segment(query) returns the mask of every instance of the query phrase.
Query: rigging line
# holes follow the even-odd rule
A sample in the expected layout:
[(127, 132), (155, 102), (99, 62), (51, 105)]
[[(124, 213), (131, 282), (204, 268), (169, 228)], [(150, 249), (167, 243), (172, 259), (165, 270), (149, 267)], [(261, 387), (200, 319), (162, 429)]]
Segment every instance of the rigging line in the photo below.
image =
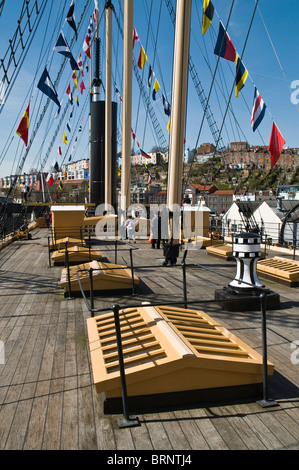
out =
[[(219, 109), (222, 116), (223, 118), (223, 113), (222, 108), (220, 102), (219, 96), (217, 88), (215, 89), (215, 93)], [(208, 67), (211, 72), (212, 73), (208, 57), (208, 54), (206, 45), (206, 41), (202, 41), (204, 42), (204, 46), (206, 58), (206, 61), (208, 65)], [(228, 140), (229, 142), (229, 136), (227, 126), (225, 126), (225, 128)], [(221, 82), (222, 88), (221, 90), (220, 90), (223, 96), (225, 96), (224, 93), (223, 85)], [(219, 81), (216, 81), (216, 85), (220, 88), (218, 82)]]
[[(29, 142), (24, 155), (18, 169), (20, 173), (24, 164), (30, 149), (39, 127), (41, 123), (49, 105), (52, 100), (48, 98), (45, 105), (36, 127), (33, 132), (33, 134)], [(65, 56), (59, 71), (55, 82), (54, 83), (54, 84), (55, 89), (60, 80), (63, 71), (65, 67), (68, 60)], [(77, 30), (79, 31), (82, 22), (85, 16), (88, 7), (91, 0), (87, 0), (86, 5), (85, 3), (84, 9), (77, 26)], [(8, 198), (13, 188), (16, 183), (16, 178), (15, 178), (12, 186), (11, 186), (7, 195), (7, 199)], [(74, 40), (74, 37), (71, 43), (71, 47)]]
[[(118, 62), (119, 50), (120, 36), (120, 32), (118, 28), (117, 30), (117, 34), (116, 49), (114, 44), (113, 42), (114, 55), (116, 59), (115, 62), (114, 81), (115, 84), (119, 83), (119, 90), (123, 89), (122, 88), (122, 76), (119, 71)], [(114, 96), (115, 94), (115, 86), (114, 88)]]
[[(154, 45), (153, 66), (152, 68), (154, 69), (156, 56), (157, 48), (157, 44), (159, 32), (160, 22), (161, 16), (162, 0), (160, 0), (160, 6), (158, 18), (157, 29), (156, 36), (154, 36), (155, 38)], [(144, 127), (143, 142), (142, 144), (144, 149), (144, 144), (146, 128), (148, 117), (149, 111), (147, 107), (146, 111), (145, 123)], [(151, 93), (151, 89), (150, 87), (148, 92), (149, 98)], [(153, 33), (151, 27), (151, 26), (149, 27), (153, 37)], [(147, 5), (147, 2), (145, 2), (145, 5)], [(150, 22), (149, 20), (149, 24), (150, 26)], [(162, 77), (162, 81), (163, 83), (163, 79)]]
[[(212, 80), (210, 88), (208, 97), (205, 98), (202, 104), (203, 106), (205, 103), (204, 111), (199, 132), (195, 147), (193, 148), (197, 149), (199, 139), (209, 105), (209, 101), (214, 81), (215, 81), (221, 92), (226, 101), (226, 98), (223, 90), (220, 88), (216, 79), (216, 73), (218, 65), (220, 62), (220, 56), (218, 56), (215, 69)], [(184, 192), (190, 177), (192, 169), (193, 160), (190, 166), (185, 185)], [(227, 22), (226, 29), (227, 29), (234, 4), (234, 0), (233, 1), (230, 10), (229, 16)], [(216, 146), (215, 151), (216, 152), (219, 141), (221, 137), (217, 128), (218, 137), (216, 142)], [(204, 59), (207, 64), (210, 71), (212, 73), (209, 63), (202, 52)], [(211, 132), (212, 130), (213, 137), (215, 137), (216, 132), (214, 132), (210, 125)], [(224, 40), (223, 37), (221, 48)], [(208, 173), (206, 180), (206, 182), (209, 175)], [(209, 118), (207, 118), (209, 126)], [(195, 40), (198, 45), (198, 42), (195, 38)], [(191, 29), (193, 36), (194, 36), (193, 32)], [(198, 46), (201, 52), (201, 48)], [(220, 107), (221, 113), (222, 115), (222, 111)], [(191, 55), (189, 59), (190, 62)]]
[[(148, 107), (150, 111), (150, 115), (152, 123), (153, 128), (156, 133), (156, 137), (163, 152), (165, 152), (168, 147), (163, 131), (157, 118), (151, 102), (148, 98), (143, 85), (139, 72), (139, 70), (136, 64), (135, 58), (133, 56), (133, 69), (138, 85), (141, 90), (145, 108)], [(116, 15), (115, 10), (113, 10), (115, 15), (116, 21), (122, 35), (123, 37), (123, 31), (119, 20)]]
[[(245, 140), (247, 141), (247, 139), (234, 114), (230, 102), (230, 106), (232, 115), (234, 118), (237, 130), (238, 129), (240, 129), (240, 131), (242, 134)], [(243, 94), (242, 95), (242, 100), (243, 100), (248, 111), (250, 116), (251, 116), (251, 110)], [(231, 66), (230, 65), (227, 60), (227, 65), (233, 77), (235, 78), (234, 73)], [(264, 145), (266, 145), (262, 136), (259, 129), (257, 129), (257, 131)], [(211, 25), (211, 30), (213, 33), (215, 39), (216, 37), (216, 33), (214, 27), (213, 29), (213, 25)], [(255, 85), (251, 77), (249, 72), (248, 71), (248, 76), (252, 82), (254, 86), (256, 86)]]
[[(82, 118), (86, 109), (87, 105), (89, 101), (89, 97), (87, 93), (81, 112), (78, 117), (75, 125), (74, 130), (76, 129), (76, 132), (73, 131), (71, 134), (72, 136), (68, 147), (64, 157), (61, 164), (63, 164), (69, 152), (71, 144), (71, 142), (76, 134), (77, 137), (78, 131), (78, 126), (80, 121), (82, 121)], [(86, 119), (85, 125), (88, 121)]]
[[(45, 32), (39, 57), (34, 78), (33, 78), (31, 87), (24, 100), (21, 109), (23, 109), (28, 101), (28, 96), (31, 97), (32, 95), (34, 84), (37, 74), (40, 63), (42, 57), (42, 53), (45, 41), (46, 33), (47, 32)], [(10, 137), (13, 131), (16, 127), (19, 117), (17, 117), (8, 137), (6, 144), (5, 144), (2, 152), (0, 158), (0, 165), (2, 164), (4, 157), (3, 158), (3, 153), (5, 150), (5, 148)], [(49, 13), (47, 24), (46, 27), (46, 31), (48, 30), (50, 15)], [(7, 149), (5, 154), (6, 154), (13, 140), (13, 138), (12, 137), (10, 144)], [(53, 6), (53, 0), (52, 1), (52, 5), (50, 8), (50, 14)], [(32, 114), (33, 116), (35, 107), (33, 109), (33, 113), (29, 113)]]
[[(147, 49), (149, 38), (150, 27), (152, 10), (153, 4), (153, 0), (151, 0), (150, 13), (148, 21), (148, 26), (146, 38), (146, 45), (145, 50), (147, 50)], [(139, 113), (140, 109), (141, 101), (141, 91), (140, 89), (139, 96), (137, 109), (136, 118), (135, 128), (135, 132), (137, 135)], [(142, 71), (142, 82), (144, 78), (144, 76), (145, 68), (143, 68)], [(142, 147), (144, 143), (145, 142), (142, 142)], [(134, 140), (134, 144), (135, 146), (135, 142)]]
[[(230, 113), (229, 114), (229, 120), (234, 139), (234, 141), (237, 141), (236, 137), (236, 133), (237, 133), (239, 141), (241, 141), (240, 133), (241, 133), (245, 141), (249, 141), (248, 140), (244, 132), (234, 114), (232, 102), (230, 102), (229, 109)], [(225, 102), (227, 105), (229, 93), (227, 82), (224, 71), (224, 67), (220, 64), (219, 74), (220, 76), (220, 80), (223, 85), (222, 85), (225, 89), (225, 98), (226, 96)], [(214, 40), (216, 37), (214, 30), (210, 32), (212, 33), (210, 34), (214, 33)], [(232, 122), (232, 115), (235, 117), (234, 122)], [(231, 73), (233, 74), (232, 68), (230, 67)], [(242, 95), (242, 96), (244, 100), (244, 96)], [(230, 142), (230, 139), (227, 141)], [(227, 64), (228, 66), (231, 64)], [(222, 118), (223, 120), (223, 116), (222, 114)], [(234, 124), (235, 126), (232, 125)]]
[(48, 49), (47, 54), (45, 54), (47, 58), (45, 64), (46, 67), (50, 68), (52, 64), (54, 53), (53, 47), (54, 37), (57, 37), (59, 33), (59, 30), (62, 30), (61, 25), (63, 22), (64, 15), (64, 11), (66, 6), (67, 0), (64, 0), (64, 5), (60, 7), (60, 13), (58, 9), (55, 23), (52, 34), (48, 42)]
[[(222, 91), (224, 93), (222, 93), (226, 103), (227, 103), (228, 89), (224, 74), (223, 69), (221, 62), (219, 62), (219, 66), (220, 70), (219, 74), (220, 76), (220, 80)], [(212, 33), (214, 33), (214, 28), (211, 33), (211, 29), (209, 35), (212, 47), (213, 48), (215, 43), (212, 42), (215, 38), (215, 34), (213, 34), (213, 39), (212, 37)], [(236, 141), (235, 134), (232, 122), (231, 121), (231, 114), (229, 114), (231, 128), (232, 134), (233, 132), (234, 141)], [(226, 131), (228, 138), (228, 142), (230, 142), (227, 126), (225, 126)], [(238, 130), (237, 120), (235, 120), (236, 127)], [(222, 119), (224, 114), (223, 113), (222, 109), (221, 108)], [(204, 44), (206, 48), (206, 43), (204, 40)], [(230, 109), (232, 109), (231, 106), (230, 104)], [(217, 90), (216, 93), (217, 95)]]
[[(119, 46), (121, 38), (120, 31), (118, 27), (117, 29), (117, 33), (116, 50), (113, 42), (113, 46), (114, 56), (116, 58), (115, 63), (115, 71), (113, 75), (112, 73), (112, 78), (114, 83), (114, 87), (113, 91), (114, 95), (114, 98), (117, 103), (121, 103), (119, 97), (115, 98), (116, 93), (116, 89), (115, 88), (117, 84), (120, 94), (123, 87), (123, 79), (122, 75), (119, 70), (118, 63), (119, 65), (118, 58), (120, 53), (119, 50)], [(121, 106), (117, 106), (117, 140), (118, 148), (120, 148), (122, 144), (122, 139), (121, 141), (119, 129), (121, 129), (122, 125), (122, 119)], [(114, 20), (115, 22), (115, 17)]]
[[(195, 36), (194, 35), (193, 31), (191, 31), (195, 40), (196, 43), (199, 49), (208, 68), (211, 74), (212, 76), (213, 74), (213, 72), (210, 65), (203, 52)], [(225, 102), (227, 102), (224, 92), (221, 88), (218, 82), (217, 78), (215, 78), (215, 83), (217, 86)], [(235, 122), (235, 125), (239, 127), (241, 127), (240, 126), (236, 117), (230, 103), (230, 111)], [(213, 25), (208, 29), (212, 29), (211, 28), (213, 29)]]
[[(153, 65), (156, 59), (157, 61), (160, 76), (159, 80), (159, 84), (160, 82), (162, 83), (162, 87), (164, 90), (166, 96), (166, 88), (163, 76), (161, 65), (158, 54), (156, 53), (157, 47), (157, 43), (160, 25), (161, 19), (161, 14), (162, 4), (163, 0), (161, 0), (159, 12), (156, 36), (153, 32), (151, 25), (150, 26), (150, 30), (152, 38), (152, 41), (154, 45), (154, 58)], [(147, 9), (147, 3), (145, 0), (144, 4), (145, 3)]]
[[(10, 94), (17, 77), (18, 77), (21, 68), (30, 48), (30, 45), (29, 46), (24, 53), (24, 54), (21, 59), (20, 65), (16, 63), (16, 67), (11, 78), (12, 81), (9, 83), (9, 87), (7, 93), (4, 97), (5, 99), (0, 108), (0, 114), (1, 114), (4, 108), (5, 103), (7, 99)], [(36, 33), (44, 12), (45, 11), (46, 3), (48, 3), (43, 0), (41, 5), (45, 4), (42, 8), (42, 10), (41, 15), (37, 16), (35, 19), (34, 24), (34, 26), (37, 19), (37, 24), (33, 32), (32, 38), (31, 36), (31, 32), (27, 39), (25, 45), (21, 54), (22, 54), (25, 48), (30, 37), (33, 39)], [(7, 75), (5, 72), (6, 79), (8, 80)], [(2, 65), (4, 69), (3, 61), (2, 59)], [(30, 43), (31, 45), (32, 43), (32, 39)]]
[[(202, 52), (196, 37), (192, 29), (190, 29), (196, 44), (198, 45), (199, 49), (201, 52), (208, 67), (212, 74), (209, 58), (207, 50), (206, 42), (203, 36), (203, 42), (205, 54), (205, 56)], [(216, 98), (221, 115), (222, 115), (222, 108), (221, 106), (220, 101), (217, 90), (216, 88), (215, 95), (216, 93)], [(202, 20), (201, 16), (200, 16), (197, 2), (195, 2), (195, 5), (199, 24), (201, 24)], [(229, 140), (227, 128), (226, 126), (225, 129), (227, 134), (228, 142)], [(221, 91), (223, 96), (224, 96), (224, 91), (222, 86), (222, 90), (219, 91)], [(218, 82), (219, 81), (216, 81), (217, 87), (219, 87)]]
[[(280, 61), (278, 55), (276, 51), (272, 40), (269, 33), (258, 5), (257, 4), (257, 9), (261, 18), (263, 24), (274, 53), (275, 55), (280, 68), (283, 75), (286, 83), (288, 87), (290, 94), (292, 94), (291, 88), (288, 82), (287, 78)], [(296, 103), (296, 107), (299, 112), (299, 108), (297, 104)], [(256, 5), (258, 1), (259, 0), (255, 0)]]
[[(251, 28), (254, 18), (255, 14), (258, 4), (259, 0), (256, 0), (255, 8), (254, 9), (251, 20), (246, 37), (243, 48), (240, 58), (240, 61), (237, 68), (236, 74), (237, 74), (242, 60), (247, 43)], [(231, 100), (232, 94), (235, 87), (235, 80), (234, 80), (229, 99), (226, 109), (221, 128), (219, 134), (219, 138), (216, 145), (216, 150), (218, 145), (221, 134), (225, 120), (228, 109), (229, 104)]]
[[(78, 145), (76, 145), (74, 151), (73, 155), (72, 153), (71, 155), (73, 160), (74, 160), (74, 156), (75, 156), (78, 150)], [(85, 128), (88, 123), (88, 119), (87, 121), (86, 119), (84, 125), (82, 129), (82, 135), (84, 132)], [(83, 152), (81, 153), (84, 155), (87, 148), (88, 148), (89, 144), (89, 142), (88, 142)], [(85, 106), (88, 104), (87, 102)]]
[[(199, 132), (196, 143), (195, 148), (197, 148), (199, 139), (203, 125), (203, 123), (206, 113), (208, 107), (209, 101), (214, 83), (218, 66), (219, 64), (220, 59), (220, 55), (219, 54), (217, 61), (209, 92), (206, 103), (200, 127)], [(232, 0), (232, 4), (231, 5), (229, 14), (225, 29), (227, 32), (227, 30), (232, 12), (235, 1), (236, 0)], [(219, 132), (219, 133), (216, 144), (216, 151), (217, 149), (221, 134), (221, 132)], [(221, 51), (222, 49), (225, 37), (224, 35), (222, 41), (220, 49)]]
[(1, 16), (4, 6), (5, 0), (2, 0), (0, 4), (0, 16)]
[[(199, 99), (202, 107), (204, 109), (206, 101), (206, 96), (194, 64), (192, 60), (190, 53), (189, 56), (189, 62), (188, 66), (190, 74), (192, 79)], [(212, 112), (210, 106), (208, 106), (206, 115), (206, 119), (210, 128), (214, 141), (216, 141), (216, 133), (218, 136), (218, 130), (217, 125)], [(175, 19), (176, 15), (173, 7), (170, 0), (165, 0), (168, 10), (174, 26), (175, 26)], [(223, 144), (220, 149), (224, 148), (224, 144)]]
[[(43, 54), (42, 53), (43, 45), (42, 47), (40, 53), (36, 70), (32, 83), (32, 90), (33, 88), (35, 79), (36, 79), (37, 74), (40, 62), (41, 59)], [(28, 101), (28, 96), (31, 96), (28, 92), (22, 104), (22, 110), (25, 106), (25, 105)], [(14, 124), (9, 136), (8, 139), (16, 127), (19, 117), (17, 117)], [(7, 141), (0, 156), (1, 159), (0, 164), (1, 165), (3, 161), (3, 153), (7, 144)], [(30, 112), (30, 115), (34, 116), (35, 104), (33, 110), (33, 111)], [(48, 29), (48, 28), (50, 16), (49, 14), (46, 30)], [(45, 34), (44, 37), (43, 43), (44, 45), (45, 39)], [(31, 126), (34, 125), (31, 119)], [(9, 148), (10, 147), (5, 151), (7, 152)], [(39, 105), (39, 109), (40, 107), (42, 105)], [(52, 0), (52, 2), (53, 4), (53, 0)]]
[[(252, 112), (243, 94), (241, 94), (243, 100), (248, 111), (250, 116)], [(246, 137), (235, 117), (236, 123), (236, 127), (239, 128), (245, 139), (247, 141)], [(248, 75), (248, 77), (251, 81), (253, 85), (253, 86), (257, 88), (248, 70), (247, 69)], [(233, 77), (235, 78), (234, 72), (232, 69), (232, 68), (228, 62), (227, 65)], [(257, 131), (264, 145), (266, 145), (262, 136), (259, 129), (257, 129)], [(216, 37), (216, 34), (214, 29), (212, 26), (212, 30), (214, 34), (214, 37)], [(274, 119), (273, 118), (269, 110), (268, 111), (268, 112), (272, 119)]]

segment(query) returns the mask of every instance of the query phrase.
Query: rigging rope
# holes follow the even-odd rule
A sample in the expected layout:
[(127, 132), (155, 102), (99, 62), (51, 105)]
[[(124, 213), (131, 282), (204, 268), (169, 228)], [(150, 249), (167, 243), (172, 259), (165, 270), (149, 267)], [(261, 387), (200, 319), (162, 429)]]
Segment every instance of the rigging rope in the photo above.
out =
[[(36, 135), (47, 110), (52, 100), (48, 98), (41, 114), (38, 122), (33, 132), (30, 140), (22, 158), (18, 165), (18, 170), (13, 181), (9, 190), (6, 197), (6, 202), (2, 206), (2, 216), (0, 222), (2, 222), (6, 211), (8, 199), (16, 184), (18, 176), (19, 176), (23, 168), (24, 164)], [(54, 83), (55, 90), (61, 78), (63, 70), (64, 70), (65, 66), (68, 61), (68, 57), (65, 57), (62, 63), (55, 82)], [(87, 0), (82, 13), (79, 21), (77, 25), (77, 31), (79, 32), (80, 29), (90, 3), (90, 0)], [(75, 35), (71, 41), (70, 48), (75, 40)]]
[[(279, 66), (284, 77), (286, 83), (290, 92), (291, 95), (292, 93), (292, 91), (287, 79), (287, 78), (282, 66), (277, 53), (275, 49), (274, 45), (269, 33), (258, 5), (257, 4), (257, 9), (261, 18), (263, 24), (274, 53), (278, 62)], [(299, 112), (299, 110), (298, 103), (297, 105), (296, 103), (296, 107)], [(256, 4), (258, 3), (258, 0), (255, 0)]]
[[(257, 0), (248, 30), (243, 48), (238, 66), (237, 71), (238, 72), (239, 67), (242, 60), (247, 43), (251, 28), (255, 14), (258, 5), (258, 1), (260, 0)], [(226, 109), (222, 124), (220, 131), (220, 136), (221, 134), (225, 120), (228, 109), (229, 104), (232, 96), (233, 91), (235, 87), (235, 80), (234, 80), (229, 99)], [(216, 149), (218, 145), (218, 143), (217, 142)]]
[[(220, 59), (220, 55), (219, 54), (216, 64), (209, 92), (207, 99), (206, 104), (199, 131), (196, 143), (195, 148), (197, 148), (199, 139), (203, 125), (203, 123), (207, 110), (212, 90), (215, 80), (216, 74), (218, 67)], [(232, 0), (232, 4), (231, 5), (229, 14), (225, 29), (227, 31), (235, 0)], [(216, 151), (221, 137), (221, 132), (223, 127), (222, 123), (222, 127), (219, 133), (216, 143)], [(223, 46), (223, 43), (225, 38), (223, 35), (223, 37), (220, 49), (221, 50)], [(225, 117), (227, 112), (228, 107), (226, 109)], [(224, 124), (224, 119), (223, 122)]]
[[(4, 96), (0, 108), (0, 115), (3, 110), (8, 97), (12, 89), (21, 67), (25, 59), (30, 48), (30, 46), (25, 50), (32, 32), (33, 31), (32, 39), (34, 38), (46, 6), (46, 0), (42, 0), (39, 10), (37, 0), (35, 0), (32, 10), (29, 12), (29, 6), (30, 0), (25, 2), (26, 6), (27, 17), (28, 19), (23, 31), (21, 31), (21, 23), (25, 14), (23, 5), (22, 13), (16, 30), (12, 40), (9, 40), (10, 44), (0, 64), (0, 70), (2, 69), (4, 73), (3, 78), (0, 80), (5, 87), (5, 80), (8, 86), (6, 90), (4, 88)], [(7, 76), (12, 59), (15, 68), (10, 77)], [(35, 8), (36, 12), (36, 16), (32, 26), (30, 23), (30, 18)], [(23, 35), (27, 28), (28, 24), (29, 34), (26, 40), (23, 42)], [(22, 48), (20, 55), (16, 61), (16, 53), (20, 43)], [(19, 39), (14, 50), (15, 43), (19, 35)], [(9, 54), (7, 63), (4, 62)], [(34, 31), (34, 28), (37, 20), (37, 25)], [(40, 16), (40, 11), (42, 12)]]

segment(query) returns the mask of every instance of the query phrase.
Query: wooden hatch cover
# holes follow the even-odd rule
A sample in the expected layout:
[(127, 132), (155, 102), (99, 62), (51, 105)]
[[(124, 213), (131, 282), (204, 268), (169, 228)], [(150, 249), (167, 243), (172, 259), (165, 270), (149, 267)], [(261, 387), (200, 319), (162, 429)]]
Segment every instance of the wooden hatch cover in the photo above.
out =
[[(128, 397), (134, 398), (133, 404), (137, 397), (145, 397), (145, 403), (149, 403), (149, 396), (159, 397), (160, 403), (162, 396), (166, 397), (164, 403), (169, 403), (171, 394), (201, 390), (207, 392), (205, 396), (211, 396), (209, 391), (221, 389), (223, 394), (224, 389), (244, 391), (246, 386), (249, 394), (260, 392), (256, 385), (262, 383), (262, 356), (202, 311), (173, 308), (164, 306), (154, 307), (146, 305), (138, 308), (129, 308), (120, 311), (120, 320), (125, 371)], [(88, 334), (94, 383), (98, 393), (103, 392), (108, 401), (121, 397), (121, 389), (117, 346), (113, 312), (87, 319)], [(273, 374), (274, 366), (268, 361), (268, 373)]]
[[(67, 247), (68, 253), (69, 262), (78, 264), (94, 260), (98, 260), (102, 258), (102, 255), (99, 250), (94, 249), (90, 249), (86, 246), (78, 246), (77, 245), (73, 246)], [(54, 251), (51, 257), (52, 261), (53, 261), (54, 265), (58, 265), (65, 264), (65, 249)]]
[[(93, 286), (94, 292), (113, 290), (132, 289), (132, 277), (131, 270), (126, 266), (100, 262), (95, 260), (89, 263), (85, 263), (69, 267), (71, 288), (72, 293), (80, 292), (80, 285), (78, 279), (79, 276), (82, 289), (86, 292), (88, 292), (90, 288), (89, 272), (88, 271), (91, 267), (93, 270)], [(67, 293), (68, 289), (68, 273), (66, 268), (64, 268), (61, 274), (60, 287), (64, 289)], [(139, 278), (134, 274), (134, 284), (138, 286)]]
[(257, 266), (257, 271), (259, 274), (267, 279), (270, 279), (282, 284), (288, 285), (290, 287), (299, 287), (299, 262), (294, 260), (290, 260), (283, 258), (279, 257), (275, 257), (269, 259), (258, 261)]

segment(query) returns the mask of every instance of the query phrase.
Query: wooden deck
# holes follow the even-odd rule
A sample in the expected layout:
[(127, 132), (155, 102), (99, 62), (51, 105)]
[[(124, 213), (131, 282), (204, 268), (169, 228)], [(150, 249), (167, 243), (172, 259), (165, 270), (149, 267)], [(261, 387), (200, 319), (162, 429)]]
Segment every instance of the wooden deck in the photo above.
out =
[[(138, 414), (141, 427), (120, 429), (117, 424), (117, 415), (103, 415), (101, 396), (96, 394), (92, 381), (86, 325), (86, 320), (90, 314), (82, 298), (65, 299), (59, 285), (62, 267), (48, 267), (47, 229), (37, 229), (32, 232), (32, 240), (17, 241), (0, 252), (0, 339), (4, 344), (4, 364), (0, 364), (0, 450), (76, 450), (139, 451), (190, 452), (194, 450), (299, 450), (299, 362), (299, 353), (291, 347), (293, 341), (299, 341), (299, 311), (298, 288), (290, 288), (266, 280), (266, 285), (280, 294), (281, 306), (280, 311), (267, 311), (268, 359), (275, 364), (275, 373), (269, 380), (269, 396), (278, 402), (274, 408), (262, 408), (257, 402), (217, 403), (195, 407)], [(152, 250), (146, 241), (137, 241), (136, 245), (123, 244), (116, 263), (130, 265), (129, 248), (134, 247), (134, 266), (158, 266), (134, 271), (141, 280), (136, 297), (131, 295), (97, 297), (95, 304), (99, 308), (109, 307), (117, 302), (122, 307), (141, 301), (152, 300), (163, 303), (183, 300), (182, 267), (161, 268), (163, 250)], [(197, 263), (201, 266), (187, 267), (188, 299), (213, 300), (215, 289), (226, 286), (235, 276), (235, 263), (216, 259), (207, 255), (205, 250), (188, 252), (187, 263)], [(213, 303), (200, 308), (261, 354), (261, 317), (259, 312), (225, 312)], [(95, 245), (111, 263), (115, 262), (113, 245)]]

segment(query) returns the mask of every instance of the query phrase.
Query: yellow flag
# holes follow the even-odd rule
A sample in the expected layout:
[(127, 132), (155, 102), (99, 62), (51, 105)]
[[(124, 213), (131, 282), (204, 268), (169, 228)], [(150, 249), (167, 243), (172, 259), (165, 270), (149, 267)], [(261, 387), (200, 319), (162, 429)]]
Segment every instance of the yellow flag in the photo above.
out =
[(155, 92), (156, 92), (160, 89), (160, 85), (158, 81), (156, 80), (158, 79), (155, 79), (154, 88)]
[(167, 129), (170, 135), (171, 125), (171, 115), (170, 117), (167, 125)]
[(154, 83), (152, 95), (153, 100), (156, 100), (156, 94), (160, 88), (160, 85), (158, 81), (157, 80), (156, 78)]
[(68, 144), (68, 139), (67, 141), (66, 130), (63, 135), (63, 141), (67, 146)]

